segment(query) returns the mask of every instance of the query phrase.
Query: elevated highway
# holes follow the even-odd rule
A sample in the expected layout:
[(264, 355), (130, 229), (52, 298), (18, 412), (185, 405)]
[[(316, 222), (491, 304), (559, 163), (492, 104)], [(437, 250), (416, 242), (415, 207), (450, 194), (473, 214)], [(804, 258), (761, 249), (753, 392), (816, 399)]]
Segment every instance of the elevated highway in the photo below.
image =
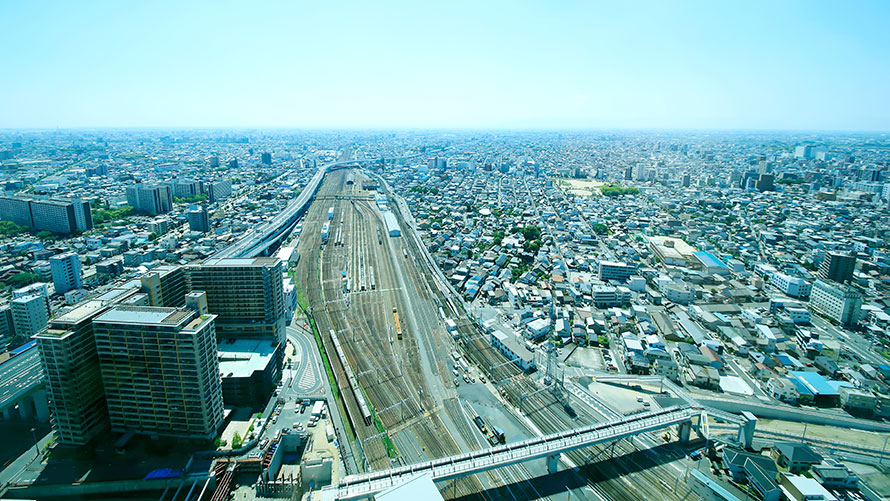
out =
[(39, 352), (36, 345), (32, 345), (19, 354), (0, 364), (0, 381), (4, 382), (0, 390), (0, 411), (4, 419), (30, 419), (35, 418), (41, 421), (46, 421), (50, 418), (44, 385), (43, 371), (40, 362)]
[(362, 499), (399, 484), (419, 474), (429, 474), (434, 481), (442, 481), (482, 472), (536, 459), (547, 458), (548, 470), (555, 474), (560, 454), (677, 425), (691, 430), (693, 418), (701, 420), (702, 409), (683, 405), (661, 409), (517, 442), (396, 468), (346, 477), (336, 484), (323, 488), (322, 499), (328, 501)]
[(269, 221), (258, 228), (253, 229), (236, 242), (215, 254), (214, 258), (254, 257), (260, 255), (267, 255), (270, 248), (281, 243), (286, 236), (306, 210), (327, 172), (350, 165), (360, 165), (361, 161), (350, 160), (334, 162), (320, 167), (303, 189), (298, 197), (283, 210)]
[[(260, 227), (251, 230), (236, 242), (211, 257), (216, 258), (256, 257), (262, 255), (268, 255), (285, 240), (301, 216), (305, 213), (318, 190), (326, 174), (335, 170), (354, 166), (359, 167), (373, 163), (379, 163), (382, 159), (358, 159), (354, 160), (342, 160), (321, 166), (303, 189), (298, 197), (294, 200), (282, 211)], [(419, 156), (415, 154), (396, 158), (386, 159), (386, 161), (399, 161)]]

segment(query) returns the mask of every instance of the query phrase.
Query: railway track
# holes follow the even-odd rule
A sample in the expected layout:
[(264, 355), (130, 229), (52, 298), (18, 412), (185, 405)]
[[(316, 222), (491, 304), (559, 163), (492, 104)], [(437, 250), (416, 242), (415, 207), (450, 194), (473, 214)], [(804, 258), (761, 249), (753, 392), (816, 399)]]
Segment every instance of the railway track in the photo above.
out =
[[(361, 197), (338, 198), (334, 195), (343, 189), (344, 171), (331, 173), (320, 188), (319, 195), (331, 203), (313, 205), (307, 213), (300, 245), (301, 261), (298, 271), (299, 281), (305, 285), (309, 302), (343, 398), (346, 413), (364, 453), (367, 467), (372, 470), (388, 468), (400, 461), (399, 453), (387, 430), (399, 428), (399, 433), (411, 433), (426, 455), (432, 459), (461, 452), (438, 415), (441, 410), (430, 396), (416, 355), (418, 348), (414, 333), (407, 322), (402, 322), (403, 340), (397, 340), (392, 332), (394, 307), (401, 311), (407, 310), (396, 280), (388, 245), (381, 245), (376, 228), (384, 224), (374, 205)], [(451, 484), (451, 492), (460, 497), (472, 497), (485, 489), (476, 477), (465, 477)], [(322, 248), (319, 232), (331, 205), (335, 210), (332, 223), (337, 229), (332, 239)], [(352, 293), (344, 293), (343, 271), (352, 284)], [(366, 401), (371, 425), (363, 417), (361, 399)], [(344, 363), (339, 360), (333, 337), (337, 338)], [(349, 391), (349, 371), (353, 373), (354, 391)]]

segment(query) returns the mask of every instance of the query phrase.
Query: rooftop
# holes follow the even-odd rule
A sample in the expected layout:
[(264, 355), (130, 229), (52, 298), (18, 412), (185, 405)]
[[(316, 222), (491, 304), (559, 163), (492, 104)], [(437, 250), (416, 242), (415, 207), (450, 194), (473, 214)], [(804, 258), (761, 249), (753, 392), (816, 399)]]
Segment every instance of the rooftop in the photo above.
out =
[(201, 264), (204, 266), (234, 267), (255, 266), (272, 266), (281, 261), (275, 257), (257, 257), (255, 258), (211, 258), (206, 260)]
[(173, 326), (182, 324), (189, 319), (194, 314), (193, 310), (159, 307), (117, 306), (95, 318), (97, 322), (113, 323), (151, 325), (169, 325)]
[(263, 370), (273, 358), (276, 348), (269, 340), (238, 339), (233, 341), (228, 340), (218, 344), (217, 349), (219, 356), (219, 370), (224, 376), (237, 377), (250, 377), (254, 372)]
[(97, 312), (105, 308), (106, 302), (99, 300), (89, 300), (78, 305), (74, 308), (53, 319), (51, 323), (60, 323), (75, 324), (94, 315)]

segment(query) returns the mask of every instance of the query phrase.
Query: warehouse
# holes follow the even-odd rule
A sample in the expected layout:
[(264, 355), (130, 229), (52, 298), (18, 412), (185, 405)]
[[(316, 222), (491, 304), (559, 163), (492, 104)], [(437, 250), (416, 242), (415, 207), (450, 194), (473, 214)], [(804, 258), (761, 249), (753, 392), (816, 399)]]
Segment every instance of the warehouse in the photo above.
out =
[(394, 214), (390, 211), (383, 211), (384, 220), (389, 236), (394, 237), (401, 236), (401, 231), (397, 220)]

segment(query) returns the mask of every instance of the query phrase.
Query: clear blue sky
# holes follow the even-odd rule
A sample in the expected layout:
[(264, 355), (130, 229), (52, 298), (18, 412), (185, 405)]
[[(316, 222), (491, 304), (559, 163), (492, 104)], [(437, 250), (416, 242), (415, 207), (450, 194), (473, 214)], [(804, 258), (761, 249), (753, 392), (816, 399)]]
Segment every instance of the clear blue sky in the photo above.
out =
[(245, 127), (678, 128), (848, 130), (890, 131), (890, 1), (708, 1), (696, 2), (482, 1), (210, 1), (0, 1), (0, 127)]

